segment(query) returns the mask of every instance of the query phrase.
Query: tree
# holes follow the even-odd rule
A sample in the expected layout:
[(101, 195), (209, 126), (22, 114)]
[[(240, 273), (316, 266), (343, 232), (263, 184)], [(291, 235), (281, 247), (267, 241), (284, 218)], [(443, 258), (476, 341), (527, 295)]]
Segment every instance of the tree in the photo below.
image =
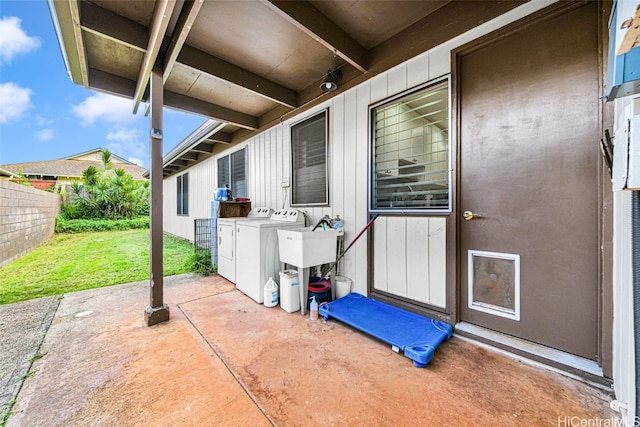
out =
[(111, 168), (112, 166), (111, 158), (111, 154), (109, 150), (105, 148), (102, 152), (102, 156), (101, 156), (103, 164), (104, 169), (106, 170)]
[(148, 181), (139, 182), (134, 180), (132, 176), (122, 169), (111, 170), (110, 152), (106, 149), (102, 157), (104, 169), (100, 170), (93, 165), (82, 171), (83, 183), (73, 183), (71, 187), (74, 197), (70, 205), (63, 207), (63, 212), (69, 219), (90, 218), (123, 219), (130, 219), (140, 216), (149, 215), (149, 200), (150, 194)]

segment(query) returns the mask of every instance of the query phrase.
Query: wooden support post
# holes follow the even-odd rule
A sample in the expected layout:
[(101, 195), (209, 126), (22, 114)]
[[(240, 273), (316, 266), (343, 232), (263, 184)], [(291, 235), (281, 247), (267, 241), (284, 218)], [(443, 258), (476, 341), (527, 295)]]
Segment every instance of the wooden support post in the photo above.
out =
[(150, 326), (169, 320), (169, 306), (163, 302), (163, 159), (162, 155), (163, 129), (163, 75), (161, 67), (156, 65), (151, 73), (150, 80), (151, 115), (150, 124), (150, 169), (151, 191), (150, 220), (150, 304), (145, 311), (145, 319), (148, 326)]

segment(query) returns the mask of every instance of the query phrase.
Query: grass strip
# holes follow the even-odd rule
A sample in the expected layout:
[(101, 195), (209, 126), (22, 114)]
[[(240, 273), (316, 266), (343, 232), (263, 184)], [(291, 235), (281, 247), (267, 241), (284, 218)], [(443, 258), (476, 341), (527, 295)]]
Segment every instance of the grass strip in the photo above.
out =
[[(149, 257), (150, 247), (150, 234), (148, 229), (136, 229), (132, 230), (69, 234), (56, 234), (44, 244), (20, 258), (0, 268), (0, 304), (6, 304), (30, 299), (131, 282), (146, 280), (150, 277)], [(185, 273), (193, 270), (194, 258), (194, 248), (192, 243), (172, 236), (165, 235), (163, 241), (163, 272), (165, 276)]]

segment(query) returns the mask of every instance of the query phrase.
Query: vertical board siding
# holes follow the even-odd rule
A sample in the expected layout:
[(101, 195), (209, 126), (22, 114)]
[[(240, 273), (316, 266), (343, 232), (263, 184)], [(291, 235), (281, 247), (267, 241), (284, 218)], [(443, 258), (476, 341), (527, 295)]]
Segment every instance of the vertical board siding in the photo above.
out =
[(431, 285), (429, 268), (431, 263), (430, 259), (433, 255), (430, 251), (429, 226), (429, 219), (411, 217), (406, 220), (406, 265), (407, 297), (413, 300), (430, 303), (430, 291)]
[(273, 129), (272, 138), (274, 138), (274, 147), (275, 151), (273, 159), (274, 165), (276, 169), (276, 185), (274, 186), (275, 196), (275, 205), (278, 207), (282, 207), (284, 200), (282, 185), (283, 171), (286, 164), (287, 163), (283, 163), (282, 150), (282, 139), (279, 137), (281, 132), (281, 127), (277, 127)]
[[(306, 213), (308, 226), (314, 224), (325, 214), (334, 217), (339, 214), (344, 220), (345, 248), (368, 221), (369, 139), (368, 106), (413, 87), (449, 73), (451, 50), (484, 34), (543, 8), (553, 1), (545, 0), (525, 4), (429, 51), (421, 53), (412, 59), (353, 88), (320, 105), (243, 142), (247, 149), (247, 192), (253, 206), (268, 206), (275, 209), (290, 206), (290, 188), (282, 189), (281, 184), (284, 177), (290, 178), (290, 125), (329, 107), (329, 186), (330, 206), (300, 208)], [(374, 288), (388, 292), (399, 292), (403, 296), (440, 307), (445, 307), (446, 251), (445, 231), (446, 217), (390, 218), (380, 217), (374, 225), (374, 258), (371, 262), (375, 277), (368, 277), (368, 234), (364, 234), (350, 250), (341, 263), (341, 274), (354, 280), (354, 291), (366, 294), (369, 280), (373, 280)], [(177, 217), (175, 202), (175, 175), (165, 179), (164, 213), (166, 232), (193, 240), (193, 219), (209, 217), (209, 206), (216, 186), (217, 158), (237, 150), (241, 146), (234, 146), (190, 168), (190, 216)], [(400, 268), (389, 261), (400, 255), (405, 257)], [(386, 250), (388, 243), (397, 249), (398, 253)], [(397, 275), (396, 268), (403, 270)]]
[[(368, 108), (371, 101), (370, 90), (369, 85), (360, 85), (357, 89), (356, 118), (356, 168), (355, 208), (356, 215), (355, 228), (356, 232), (364, 227), (368, 221), (368, 196), (367, 191), (369, 178), (368, 174), (369, 156)], [(363, 234), (355, 247), (355, 257), (356, 267), (354, 276), (357, 283), (354, 288), (359, 292), (366, 295), (368, 290), (368, 234)]]
[(407, 89), (407, 67), (406, 63), (393, 68), (388, 72), (388, 76), (387, 80), (388, 84), (388, 94), (394, 94), (399, 93)]
[(177, 189), (176, 183), (177, 177), (183, 175), (184, 172), (171, 176), (163, 181), (163, 228), (165, 232), (177, 236), (193, 241), (194, 237), (194, 219), (210, 218), (210, 204), (214, 197), (215, 190), (217, 186), (216, 177), (216, 163), (215, 159), (209, 159), (196, 165), (188, 169), (189, 177), (189, 215), (177, 215), (176, 193)]
[(386, 257), (387, 271), (388, 292), (396, 295), (405, 297), (408, 296), (407, 287), (407, 265), (408, 263), (406, 250), (407, 242), (406, 217), (388, 217), (386, 239), (387, 244), (386, 251)]
[[(333, 191), (342, 191), (344, 203), (343, 208), (343, 213), (345, 232), (345, 246), (356, 236), (356, 178), (357, 174), (356, 167), (356, 147), (357, 139), (355, 121), (356, 123), (356, 92), (352, 90), (344, 94), (344, 150), (343, 152), (344, 176), (345, 187), (341, 189), (334, 188)], [(357, 283), (355, 275), (355, 249), (351, 249), (343, 259), (343, 275), (353, 279), (353, 291), (361, 293), (366, 291), (366, 283)]]
[(386, 252), (387, 221), (388, 217), (378, 217), (375, 223), (375, 227), (372, 234), (373, 236), (373, 257), (372, 264), (373, 277), (372, 277), (374, 289), (382, 291), (388, 291), (388, 283), (387, 278), (389, 274), (388, 271), (388, 265), (386, 257), (387, 251)]
[[(632, 246), (631, 239), (622, 239), (614, 239), (613, 257), (614, 261), (613, 273), (615, 282), (620, 285), (614, 288), (614, 310), (613, 339), (614, 358), (613, 369), (613, 377), (618, 379), (614, 384), (614, 390), (619, 401), (634, 402), (637, 397), (635, 393), (633, 376), (627, 373), (634, 371), (634, 340), (633, 325), (634, 321), (633, 298)], [(623, 236), (631, 236), (632, 230), (631, 212), (632, 212), (631, 192), (622, 191), (614, 193), (614, 235)], [(629, 414), (628, 419), (633, 420), (633, 414)], [(633, 413), (633, 405), (632, 404), (629, 412)], [(630, 421), (627, 425), (633, 425)]]
[(387, 75), (388, 74), (384, 73), (374, 77), (370, 81), (370, 98), (372, 103), (375, 103), (385, 99), (388, 97), (387, 84)]
[(342, 190), (345, 188), (344, 173), (344, 129), (345, 125), (344, 116), (344, 96), (340, 95), (332, 100), (332, 106), (330, 112), (330, 133), (331, 173), (330, 198), (333, 211), (342, 218), (344, 218), (344, 197), (345, 191)]
[(429, 69), (430, 55), (427, 53), (418, 56), (410, 60), (407, 64), (407, 87), (413, 87), (422, 84), (430, 79)]
[(446, 308), (446, 239), (446, 217), (407, 217), (387, 216), (379, 218), (376, 222), (373, 245), (374, 245), (374, 276), (374, 289), (437, 307)]
[(270, 187), (271, 191), (270, 198), (274, 206), (278, 207), (278, 194), (281, 184), (278, 180), (278, 167), (277, 148), (278, 144), (276, 136), (277, 136), (275, 129), (271, 129), (269, 133), (270, 141), (270, 161), (271, 165), (270, 176)]
[[(614, 389), (617, 400), (628, 403), (629, 408), (626, 412), (626, 425), (633, 425), (639, 414), (635, 413), (634, 402), (638, 399), (634, 377), (628, 373), (640, 368), (635, 365), (633, 288), (633, 280), (632, 259), (633, 255), (632, 240), (632, 195), (630, 191), (618, 191), (613, 193), (613, 305), (614, 314), (613, 327), (613, 367)], [(640, 113), (638, 107), (634, 107), (638, 100), (630, 97), (615, 99), (615, 116), (614, 137), (618, 135), (624, 137), (626, 132), (627, 120)]]
[(447, 219), (442, 217), (437, 218), (431, 218), (429, 222), (429, 232), (428, 236), (429, 242), (429, 253), (428, 260), (429, 266), (428, 270), (429, 276), (429, 303), (439, 307), (445, 308), (447, 299), (446, 296), (446, 223)]

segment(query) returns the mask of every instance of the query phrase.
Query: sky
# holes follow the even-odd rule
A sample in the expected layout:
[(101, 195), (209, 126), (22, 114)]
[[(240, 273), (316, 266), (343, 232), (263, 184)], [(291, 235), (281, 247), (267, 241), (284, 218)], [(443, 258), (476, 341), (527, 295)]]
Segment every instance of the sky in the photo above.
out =
[[(147, 168), (149, 167), (149, 148), (150, 118), (143, 116), (147, 106), (141, 104), (137, 115), (133, 115), (133, 101), (87, 89), (72, 83), (65, 66), (46, 0), (0, 0), (0, 165), (59, 159), (99, 148), (107, 148), (115, 155)], [(204, 121), (203, 117), (164, 108), (163, 127), (163, 153), (167, 153)]]

